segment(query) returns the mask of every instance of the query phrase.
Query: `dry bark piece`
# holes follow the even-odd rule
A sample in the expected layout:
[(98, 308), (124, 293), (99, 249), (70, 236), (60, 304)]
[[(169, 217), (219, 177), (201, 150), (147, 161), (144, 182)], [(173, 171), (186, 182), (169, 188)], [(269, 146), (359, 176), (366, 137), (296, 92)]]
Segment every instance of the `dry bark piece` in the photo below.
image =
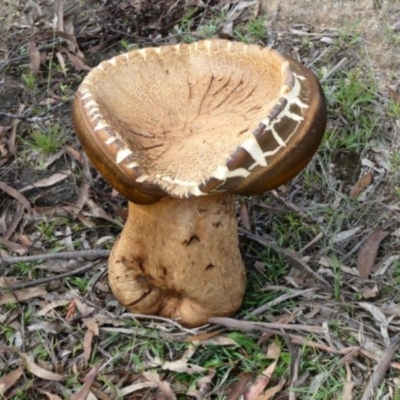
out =
[(90, 160), (115, 189), (130, 201), (128, 220), (112, 251), (109, 266), (110, 285), (116, 298), (132, 312), (178, 318), (183, 325), (192, 326), (204, 324), (210, 317), (231, 315), (240, 307), (245, 287), (245, 271), (238, 247), (237, 228), (234, 206), (234, 194), (255, 195), (280, 186), (299, 173), (308, 163), (319, 146), (326, 124), (326, 111), (322, 90), (316, 77), (304, 66), (268, 48), (223, 40), (208, 40), (195, 43), (137, 50), (114, 57), (91, 70), (78, 89), (73, 106), (73, 119), (76, 132)]

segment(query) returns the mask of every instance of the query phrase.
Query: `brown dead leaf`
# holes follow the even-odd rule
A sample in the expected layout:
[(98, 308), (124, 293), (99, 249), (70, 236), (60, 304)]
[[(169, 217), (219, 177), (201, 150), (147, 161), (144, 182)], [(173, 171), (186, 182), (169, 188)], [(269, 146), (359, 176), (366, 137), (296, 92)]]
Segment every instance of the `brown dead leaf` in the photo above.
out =
[(244, 394), (244, 400), (256, 400), (261, 394), (269, 383), (278, 361), (278, 357), (274, 362), (265, 369), (262, 373), (248, 388)]
[(82, 155), (77, 150), (72, 147), (68, 145), (65, 145), (64, 147), (68, 154), (69, 154), (77, 161), (82, 164)]
[(59, 30), (57, 31), (56, 32), (56, 36), (61, 37), (59, 38), (65, 39), (68, 43), (68, 47), (71, 52), (76, 53), (79, 49), (79, 47), (76, 39), (75, 36), (68, 33), (64, 31)]
[(83, 343), (83, 356), (86, 363), (89, 361), (92, 349), (92, 342), (94, 334), (94, 333), (91, 329), (87, 329), (87, 330), (85, 333)]
[(2, 237), (0, 235), (0, 243), (4, 245), (9, 249), (14, 252), (18, 253), (20, 255), (26, 254), (27, 252), (31, 250), (30, 247), (17, 243), (6, 240)]
[(21, 189), (19, 190), (22, 192), (35, 188), (52, 186), (53, 185), (65, 179), (70, 175), (71, 175), (72, 171), (68, 170), (64, 170), (57, 173), (56, 173), (49, 177), (41, 179), (30, 185), (28, 185)]
[(378, 293), (379, 295), (379, 290), (377, 285), (375, 284), (372, 288), (368, 287), (367, 287), (360, 289), (360, 291), (364, 299), (369, 299), (377, 297)]
[(92, 344), (93, 336), (98, 335), (99, 333), (99, 328), (97, 322), (93, 319), (84, 319), (83, 321), (84, 323), (88, 328), (86, 332), (85, 332), (83, 344), (84, 354), (84, 359), (87, 363), (88, 362), (90, 358), (92, 348)]
[(0, 189), (2, 190), (14, 198), (25, 207), (25, 208), (30, 214), (31, 210), (31, 207), (29, 201), (20, 192), (6, 184), (2, 182), (0, 182)]
[(29, 63), (29, 67), (32, 74), (36, 74), (39, 72), (40, 66), (40, 54), (38, 49), (35, 43), (34, 42), (30, 42), (28, 46)]
[(272, 341), (268, 346), (267, 351), (265, 357), (268, 359), (277, 360), (279, 357), (281, 349), (275, 341)]
[(380, 244), (390, 233), (383, 230), (379, 228), (371, 232), (363, 244), (359, 251), (358, 256), (357, 266), (360, 276), (364, 279), (368, 279), (370, 273), (375, 263), (376, 258), (377, 254)]
[(86, 326), (88, 329), (92, 330), (95, 336), (98, 336), (99, 334), (99, 329), (98, 322), (93, 318), (84, 318), (86, 319), (82, 319), (82, 321)]
[(115, 219), (112, 218), (106, 211), (96, 204), (93, 200), (89, 199), (86, 199), (86, 205), (91, 208), (90, 209), (90, 213), (85, 212), (84, 215), (91, 216), (98, 218), (101, 218), (108, 221), (113, 223), (123, 228), (123, 224), (119, 221)]
[(357, 198), (360, 193), (364, 190), (371, 184), (372, 180), (372, 171), (369, 171), (360, 178), (357, 182), (352, 188), (349, 193), (349, 196), (353, 198)]
[(275, 386), (266, 390), (265, 392), (257, 397), (256, 400), (269, 400), (275, 396), (275, 395), (281, 391), (284, 386), (286, 382), (284, 379), (281, 379), (281, 380), (278, 385)]
[(66, 77), (67, 75), (66, 67), (65, 65), (65, 61), (63, 56), (60, 52), (56, 52), (56, 57), (59, 63), (59, 64), (64, 76)]
[(22, 367), (21, 369), (20, 367), (5, 375), (0, 378), (0, 395), (3, 396), (7, 390), (9, 390), (18, 380), (21, 376), (23, 372)]
[(67, 312), (66, 315), (66, 319), (68, 320), (72, 318), (75, 315), (76, 311), (76, 303), (74, 299), (68, 306)]
[(58, 307), (64, 306), (70, 303), (70, 300), (60, 299), (50, 303), (46, 306), (45, 306), (35, 314), (38, 316), (43, 316), (55, 308)]
[(77, 309), (81, 315), (87, 317), (92, 313), (94, 312), (95, 308), (93, 307), (88, 306), (85, 302), (82, 302), (79, 298), (75, 298), (74, 302)]
[(162, 381), (158, 373), (154, 371), (144, 371), (143, 376), (151, 382), (153, 382), (157, 384), (158, 388), (165, 396), (167, 400), (177, 400), (177, 399), (170, 386), (168, 382), (166, 381)]
[(79, 391), (74, 394), (70, 397), (70, 400), (85, 400), (87, 397), (89, 393), (91, 387), (95, 379), (98, 372), (102, 365), (102, 362), (95, 367), (92, 368), (86, 376), (84, 380), (85, 380), (85, 383)]
[(250, 373), (246, 373), (244, 374), (243, 374), (238, 382), (232, 385), (230, 389), (227, 397), (226, 400), (238, 400), (242, 398), (242, 396), (246, 390), (248, 384), (252, 379), (254, 374)]
[(387, 90), (388, 88), (389, 95), (391, 98), (391, 99), (400, 104), (400, 95), (397, 90), (398, 85), (387, 85)]
[(10, 303), (21, 302), (29, 300), (38, 297), (46, 295), (47, 291), (43, 288), (39, 287), (33, 287), (25, 289), (19, 290), (12, 293), (0, 293), (0, 305), (4, 305)]
[(244, 201), (241, 201), (240, 214), (240, 219), (242, 223), (242, 224), (246, 230), (251, 231), (251, 225), (247, 207)]
[(92, 68), (87, 65), (82, 59), (77, 56), (73, 55), (72, 53), (68, 52), (67, 54), (69, 59), (73, 65), (77, 70), (90, 71), (91, 71)]
[(21, 358), (25, 361), (24, 362), (25, 366), (28, 371), (37, 377), (48, 380), (53, 381), (61, 381), (67, 378), (59, 374), (49, 371), (37, 365), (28, 355), (24, 353), (20, 353)]
[(52, 393), (42, 389), (36, 388), (38, 391), (46, 396), (47, 396), (48, 400), (63, 400), (56, 394), (52, 394)]

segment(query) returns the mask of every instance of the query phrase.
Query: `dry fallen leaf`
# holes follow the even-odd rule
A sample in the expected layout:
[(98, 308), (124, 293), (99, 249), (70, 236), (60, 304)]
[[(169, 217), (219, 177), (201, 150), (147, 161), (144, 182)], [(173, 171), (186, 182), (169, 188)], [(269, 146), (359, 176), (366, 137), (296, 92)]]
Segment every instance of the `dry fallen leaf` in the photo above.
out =
[(243, 398), (243, 394), (246, 390), (248, 384), (252, 379), (254, 374), (250, 373), (244, 373), (240, 378), (239, 382), (233, 384), (229, 391), (228, 395), (226, 399), (227, 400), (238, 400), (242, 398)]
[(123, 228), (123, 224), (119, 221), (115, 219), (114, 219), (109, 215), (108, 215), (106, 211), (96, 204), (93, 200), (89, 199), (86, 200), (86, 205), (90, 208), (90, 212), (85, 212), (84, 215), (91, 216), (98, 218), (101, 218), (113, 223)]
[(346, 381), (343, 387), (342, 398), (344, 400), (352, 400), (353, 398), (353, 389), (355, 384), (352, 380), (352, 374), (351, 369), (348, 363), (346, 363), (346, 368), (347, 374)]
[(65, 64), (65, 61), (62, 54), (60, 52), (56, 52), (56, 57), (58, 61), (63, 74), (66, 78), (67, 74), (66, 68)]
[(275, 395), (281, 391), (284, 386), (286, 382), (284, 379), (281, 379), (281, 380), (278, 385), (275, 386), (266, 390), (265, 392), (257, 397), (256, 400), (269, 400), (275, 396)]
[(2, 182), (0, 182), (0, 190), (2, 190), (14, 198), (21, 204), (22, 204), (29, 213), (31, 212), (31, 207), (29, 202), (20, 192), (6, 184)]
[(189, 389), (189, 390), (186, 394), (189, 396), (195, 397), (196, 399), (197, 400), (201, 400), (205, 399), (212, 388), (213, 387), (212, 382), (213, 379), (216, 373), (216, 371), (214, 370), (210, 370), (207, 375), (204, 376), (197, 381), (197, 388), (199, 389)]
[(92, 330), (91, 329), (87, 329), (87, 330), (85, 333), (83, 343), (83, 356), (86, 363), (89, 361), (92, 349), (92, 342), (94, 334)]
[(399, 85), (387, 85), (388, 91), (391, 98), (391, 99), (400, 104), (400, 95), (397, 90), (397, 86)]
[(369, 171), (360, 178), (357, 182), (352, 188), (349, 193), (349, 196), (353, 198), (357, 198), (358, 195), (371, 184), (372, 180), (372, 171)]
[(4, 305), (10, 303), (21, 302), (29, 300), (38, 297), (43, 296), (47, 294), (46, 290), (40, 287), (33, 287), (29, 288), (15, 291), (12, 293), (0, 293), (0, 305)]
[(398, 347), (400, 343), (400, 338), (398, 335), (389, 343), (378, 363), (376, 366), (372, 376), (370, 382), (365, 390), (361, 400), (369, 400), (375, 397), (376, 390), (380, 387), (385, 378), (386, 373), (390, 366), (391, 361), (395, 355), (397, 351)]
[(23, 372), (22, 367), (21, 369), (20, 367), (5, 375), (0, 378), (0, 395), (3, 396), (7, 390), (9, 390), (18, 380), (21, 376)]
[(393, 317), (386, 318), (385, 314), (375, 305), (371, 303), (361, 302), (362, 303), (358, 303), (358, 305), (369, 312), (372, 316), (375, 321), (379, 324), (381, 333), (384, 340), (387, 345), (390, 341), (388, 331), (388, 326)]
[(137, 391), (148, 388), (154, 388), (158, 386), (156, 382), (148, 381), (149, 382), (145, 382), (133, 383), (133, 384), (126, 387), (125, 387), (119, 391), (119, 394), (121, 398), (126, 396)]
[(68, 52), (67, 54), (69, 59), (75, 68), (80, 71), (80, 70), (87, 71), (91, 71), (92, 68), (87, 65), (82, 59), (77, 56), (73, 55), (72, 53)]
[(223, 346), (233, 346), (237, 347), (238, 345), (236, 341), (226, 336), (221, 335), (217, 335), (217, 336), (197, 342), (198, 341), (194, 341), (192, 342), (199, 345), (208, 346), (206, 345)]
[(70, 397), (70, 400), (83, 400), (87, 399), (90, 389), (102, 364), (103, 363), (99, 363), (97, 366), (92, 368), (86, 376), (84, 380), (85, 380), (85, 382), (81, 389)]
[(192, 357), (197, 347), (191, 344), (188, 348), (184, 353), (181, 358), (175, 361), (168, 361), (162, 362), (157, 356), (154, 360), (154, 363), (160, 365), (163, 370), (167, 370), (182, 373), (194, 374), (201, 373), (207, 371), (207, 369), (194, 364), (188, 363), (188, 360)]
[(65, 319), (66, 318), (67, 320), (72, 319), (76, 312), (76, 303), (74, 299), (73, 302), (72, 300), (68, 306), (66, 315)]
[(45, 315), (52, 310), (57, 307), (65, 306), (69, 304), (70, 302), (69, 300), (61, 299), (54, 301), (45, 306), (35, 314), (38, 316), (43, 316)]
[(36, 388), (38, 391), (46, 396), (47, 396), (48, 400), (63, 400), (57, 394), (53, 394), (47, 391), (42, 389)]
[(379, 247), (382, 240), (386, 238), (390, 233), (383, 230), (379, 228), (371, 232), (363, 244), (359, 251), (358, 256), (357, 265), (360, 276), (364, 279), (368, 279), (370, 273), (375, 263), (376, 258)]
[(92, 348), (92, 344), (93, 336), (98, 335), (99, 333), (99, 328), (97, 322), (93, 319), (85, 319), (83, 321), (88, 328), (86, 332), (85, 332), (83, 344), (84, 354), (84, 359), (87, 363), (88, 362), (90, 358)]
[(31, 373), (37, 377), (48, 380), (53, 381), (60, 381), (65, 379), (67, 378), (59, 374), (49, 371), (37, 365), (28, 355), (24, 353), (20, 353), (21, 358), (23, 359), (27, 370)]
[(30, 62), (29, 63), (29, 67), (32, 74), (36, 74), (39, 72), (40, 66), (40, 54), (38, 49), (35, 43), (34, 42), (30, 42), (28, 46), (28, 53)]
[(82, 155), (76, 150), (72, 147), (68, 145), (65, 145), (64, 147), (68, 154), (72, 155), (70, 156), (72, 157), (81, 164), (82, 164)]
[(246, 202), (241, 201), (240, 212), (240, 219), (243, 226), (246, 230), (251, 231), (251, 225), (247, 207), (245, 203)]
[(355, 228), (337, 233), (333, 238), (333, 243), (340, 243), (344, 241), (349, 239), (361, 230), (361, 227), (355, 227)]
[(246, 391), (244, 395), (244, 400), (256, 400), (260, 395), (268, 384), (276, 367), (278, 360), (275, 360), (272, 364), (267, 367), (262, 373), (249, 387)]
[(157, 384), (158, 388), (165, 396), (166, 400), (177, 400), (177, 399), (171, 388), (169, 383), (166, 381), (162, 381), (158, 373), (154, 371), (144, 371), (143, 376), (151, 382), (153, 382)]
[(67, 178), (67, 177), (73, 172), (69, 170), (65, 170), (54, 174), (51, 176), (47, 178), (41, 179), (30, 185), (28, 185), (21, 189), (19, 190), (22, 192), (35, 188), (42, 187), (46, 187), (51, 186)]

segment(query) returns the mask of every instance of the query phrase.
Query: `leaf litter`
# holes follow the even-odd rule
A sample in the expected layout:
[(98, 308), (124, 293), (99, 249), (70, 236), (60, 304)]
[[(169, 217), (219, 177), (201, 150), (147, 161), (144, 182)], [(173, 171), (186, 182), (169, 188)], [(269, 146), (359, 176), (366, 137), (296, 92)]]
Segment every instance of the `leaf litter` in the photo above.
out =
[[(385, 387), (387, 399), (393, 398), (393, 384), (400, 369), (396, 338), (400, 329), (400, 298), (395, 274), (398, 263), (399, 202), (392, 193), (397, 184), (392, 155), (400, 145), (387, 132), (397, 132), (397, 123), (386, 119), (384, 142), (374, 143), (360, 154), (362, 172), (351, 182), (340, 180), (323, 159), (326, 154), (322, 152), (308, 170), (311, 174), (321, 168), (328, 185), (316, 181), (306, 190), (304, 175), (274, 192), (254, 200), (242, 199), (238, 211), (242, 223), (241, 246), (249, 274), (257, 276), (240, 314), (192, 331), (185, 330), (176, 323), (134, 316), (130, 319), (110, 294), (104, 269), (95, 263), (79, 275), (70, 274), (74, 268), (84, 267), (88, 260), (78, 251), (109, 247), (123, 225), (126, 203), (110, 189), (85, 160), (77, 141), (71, 134), (70, 107), (74, 91), (86, 72), (101, 61), (130, 48), (175, 43), (188, 36), (201, 36), (204, 25), (217, 23), (217, 36), (238, 39), (238, 29), (269, 11), (263, 24), (268, 28), (267, 39), (259, 39), (258, 44), (270, 45), (310, 65), (324, 77), (330, 108), (341, 72), (348, 73), (354, 64), (356, 51), (339, 41), (343, 33), (338, 25), (331, 31), (325, 27), (334, 12), (318, 22), (318, 7), (308, 14), (309, 21), (295, 15), (303, 6), (278, 1), (174, 2), (163, 0), (159, 2), (106, 2), (89, 9), (88, 5), (31, 1), (19, 18), (17, 12), (3, 13), (10, 16), (0, 55), (0, 81), (5, 89), (11, 77), (18, 77), (17, 89), (0, 96), (11, 119), (0, 114), (0, 242), (0, 265), (3, 290), (0, 294), (1, 349), (0, 370), (0, 393), (10, 398), (22, 390), (31, 398), (40, 394), (50, 399), (177, 398), (215, 399), (257, 399), (284, 398), (295, 399), (296, 390), (312, 387), (316, 393), (323, 390), (331, 376), (327, 373), (309, 374), (310, 358), (315, 365), (331, 360), (339, 360), (344, 373), (337, 399), (368, 398), (380, 387)], [(26, 166), (21, 160), (21, 139), (29, 134), (30, 124), (52, 123), (59, 119), (69, 140), (56, 152), (45, 157), (31, 169), (46, 169), (47, 176), (33, 175), (21, 184), (16, 184)], [(386, 115), (391, 102), (399, 103), (398, 83), (384, 82), (374, 104)], [(2, 265), (1, 260), (25, 254), (29, 257), (63, 251), (72, 248), (70, 263), (48, 260), (21, 259)], [(344, 132), (346, 113), (330, 110), (329, 129)], [(66, 187), (71, 178), (76, 191), (75, 197), (54, 197), (51, 190)], [(181, 34), (178, 30), (189, 12), (194, 17), (190, 30)], [(261, 346), (253, 353), (243, 343), (245, 337)], [(51, 204), (43, 206), (36, 203), (39, 189)], [(12, 290), (12, 286), (33, 281), (34, 287)], [(278, 276), (274, 275), (283, 258), (286, 269)], [(332, 206), (333, 214), (328, 218), (320, 210)], [(363, 205), (347, 209), (349, 198)], [(250, 371), (244, 360), (254, 360), (254, 370)], [(23, 89), (30, 79), (35, 86), (30, 90)], [(343, 217), (343, 209), (355, 218)], [(45, 112), (46, 120), (34, 119)], [(281, 372), (290, 367), (290, 376)], [(279, 350), (270, 358), (274, 346)], [(288, 347), (291, 360), (285, 359)], [(344, 223), (332, 226), (342, 218)], [(256, 363), (261, 354), (264, 361)], [(302, 232), (298, 238), (292, 232)]]

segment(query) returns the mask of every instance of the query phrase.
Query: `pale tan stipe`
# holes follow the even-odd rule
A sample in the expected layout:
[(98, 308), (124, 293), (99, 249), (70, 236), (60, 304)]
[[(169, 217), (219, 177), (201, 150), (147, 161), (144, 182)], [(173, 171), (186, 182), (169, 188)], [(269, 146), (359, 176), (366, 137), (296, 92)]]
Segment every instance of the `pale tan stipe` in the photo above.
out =
[(164, 199), (152, 205), (142, 206), (129, 203), (129, 217), (121, 235), (113, 248), (109, 263), (109, 283), (114, 295), (120, 303), (133, 313), (154, 314), (176, 319), (185, 326), (196, 326), (206, 323), (207, 319), (213, 316), (233, 314), (240, 305), (245, 288), (245, 271), (238, 246), (237, 225), (232, 194), (221, 194), (180, 200), (170, 198)]

